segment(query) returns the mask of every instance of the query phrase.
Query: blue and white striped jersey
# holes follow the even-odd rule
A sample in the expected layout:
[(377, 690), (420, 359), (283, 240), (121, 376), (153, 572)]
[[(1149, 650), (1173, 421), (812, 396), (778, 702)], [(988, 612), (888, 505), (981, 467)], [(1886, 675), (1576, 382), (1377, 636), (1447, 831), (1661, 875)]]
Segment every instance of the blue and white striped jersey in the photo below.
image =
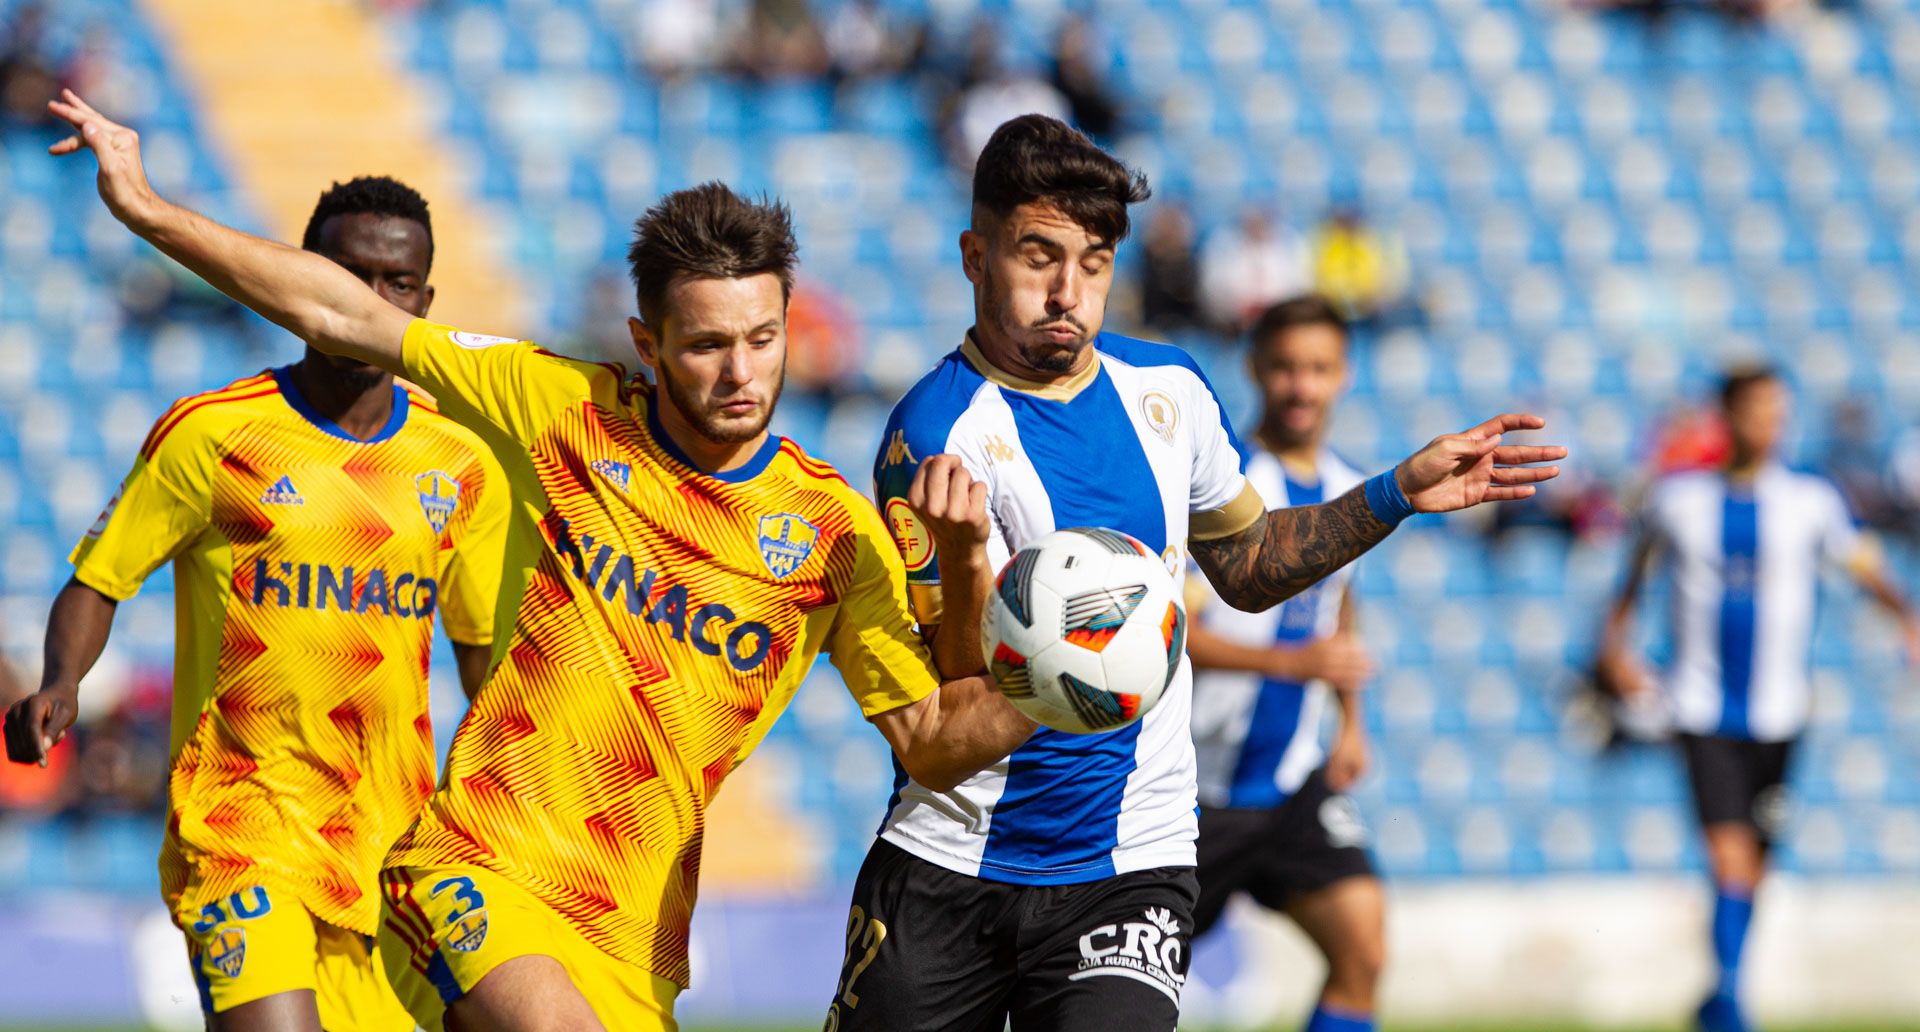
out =
[[(1265, 508), (1242, 474), (1242, 455), (1211, 386), (1188, 355), (1177, 348), (1102, 333), (1095, 341), (1096, 361), (1069, 383), (1046, 385), (1022, 381), (990, 366), (970, 339), (938, 364), (894, 409), (876, 461), (876, 496), (907, 562), (911, 598), (921, 622), (939, 622), (937, 557), (904, 500), (918, 463), (933, 454), (954, 453), (987, 488), (995, 530), (987, 550), (996, 569), (1024, 544), (1057, 529), (1083, 526), (1117, 528), (1161, 552), (1174, 576), (1184, 576), (1185, 542), (1236, 533), (1259, 519)], [(1010, 756), (945, 794), (915, 784), (899, 769), (881, 836), (918, 857), (955, 871), (991, 880), (1035, 885), (1080, 883), (1158, 866), (1193, 865), (1196, 832), (1194, 755), (1190, 729), (1191, 668), (1184, 657), (1160, 703), (1138, 722), (1109, 732), (1078, 736), (1043, 728)]]
[(1818, 586), (1823, 564), (1847, 562), (1861, 543), (1859, 533), (1839, 491), (1826, 479), (1769, 465), (1749, 484), (1734, 484), (1720, 472), (1689, 472), (1668, 477), (1656, 486), (1644, 514), (1645, 527), (1671, 574), (1672, 661), (1665, 678), (1677, 729), (1696, 734), (1770, 741), (1792, 738), (1805, 727), (1810, 706), (1810, 651)]
[[(1251, 672), (1204, 670), (1195, 674), (1192, 727), (1197, 751), (1199, 802), (1211, 807), (1272, 808), (1289, 798), (1326, 759), (1319, 733), (1330, 693), (1324, 681), (1305, 683), (1265, 678)], [(1350, 564), (1279, 606), (1258, 614), (1229, 608), (1209, 591), (1201, 594), (1189, 617), (1200, 627), (1245, 646), (1296, 645), (1327, 637), (1337, 630), (1341, 602), (1350, 585), (1353, 568)], [(1269, 508), (1317, 504), (1337, 497), (1363, 482), (1364, 476), (1329, 451), (1322, 451), (1311, 480), (1296, 480), (1275, 455), (1260, 449), (1248, 460), (1247, 477)]]

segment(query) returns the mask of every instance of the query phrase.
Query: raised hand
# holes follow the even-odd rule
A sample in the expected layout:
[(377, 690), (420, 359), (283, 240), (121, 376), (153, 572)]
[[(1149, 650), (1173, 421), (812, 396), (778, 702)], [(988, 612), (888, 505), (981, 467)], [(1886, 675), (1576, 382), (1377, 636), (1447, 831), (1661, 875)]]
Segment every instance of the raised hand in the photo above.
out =
[(1523, 499), (1534, 495), (1536, 484), (1559, 476), (1559, 466), (1532, 466), (1527, 464), (1556, 461), (1567, 456), (1566, 448), (1558, 446), (1501, 445), (1502, 435), (1509, 431), (1543, 429), (1546, 421), (1531, 414), (1507, 413), (1461, 433), (1440, 436), (1400, 464), (1395, 474), (1400, 488), (1418, 512), (1445, 512), (1467, 508), (1481, 503)]
[(48, 151), (55, 156), (74, 154), (84, 149), (93, 150), (99, 165), (97, 185), (100, 196), (117, 219), (130, 226), (138, 226), (160, 202), (147, 179), (141, 160), (138, 134), (133, 130), (107, 119), (71, 90), (62, 90), (62, 99), (48, 102), (49, 111), (70, 124), (76, 133), (52, 145)]

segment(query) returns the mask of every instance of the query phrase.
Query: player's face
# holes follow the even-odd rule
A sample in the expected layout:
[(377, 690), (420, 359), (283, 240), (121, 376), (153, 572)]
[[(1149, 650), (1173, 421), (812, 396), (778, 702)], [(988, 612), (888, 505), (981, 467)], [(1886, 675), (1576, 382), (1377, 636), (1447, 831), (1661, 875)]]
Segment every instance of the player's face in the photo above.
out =
[(963, 261), (976, 292), (976, 331), (980, 344), (996, 361), (1009, 360), (1023, 367), (1008, 370), (1040, 378), (1070, 373), (1101, 327), (1115, 258), (1113, 243), (1099, 239), (1052, 206), (1025, 203), (1003, 219), (983, 218), (981, 227), (962, 234)]
[(1777, 453), (1784, 436), (1790, 410), (1790, 398), (1786, 386), (1779, 381), (1767, 380), (1749, 385), (1735, 396), (1726, 410), (1728, 428), (1736, 452), (1742, 456), (1763, 459)]
[(1338, 327), (1323, 323), (1287, 327), (1257, 344), (1252, 356), (1252, 372), (1264, 399), (1262, 430), (1285, 447), (1308, 444), (1320, 440), (1335, 403), (1347, 387), (1345, 333)]
[[(370, 213), (334, 216), (320, 226), (316, 251), (350, 271), (391, 304), (417, 317), (427, 314), (435, 293), (427, 281), (431, 248), (426, 229), (413, 220)], [(333, 356), (323, 356), (326, 362), (344, 375), (372, 384), (386, 375), (376, 367)]]
[(757, 438), (765, 431), (783, 387), (786, 344), (786, 297), (778, 278), (770, 273), (735, 279), (685, 278), (674, 283), (667, 292), (663, 325), (657, 335), (637, 319), (629, 321), (641, 358), (653, 368), (670, 403), (695, 431), (715, 445), (743, 444)]

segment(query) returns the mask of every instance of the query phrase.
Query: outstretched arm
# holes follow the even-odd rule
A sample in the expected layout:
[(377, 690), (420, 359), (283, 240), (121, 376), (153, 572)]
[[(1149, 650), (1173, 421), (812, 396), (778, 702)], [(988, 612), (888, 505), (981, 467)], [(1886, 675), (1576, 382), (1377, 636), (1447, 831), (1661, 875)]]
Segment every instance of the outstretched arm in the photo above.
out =
[(1862, 546), (1849, 564), (1849, 568), (1857, 582), (1899, 625), (1909, 665), (1920, 669), (1920, 614), (1889, 577), (1879, 549), (1869, 546)]
[(118, 602), (75, 579), (69, 582), (55, 599), (49, 618), (40, 691), (15, 702), (5, 715), (4, 734), (8, 758), (15, 762), (46, 765), (48, 751), (61, 740), (78, 715), (78, 683), (95, 664), (106, 645)]
[(1447, 512), (1487, 502), (1525, 499), (1536, 491), (1533, 485), (1559, 475), (1558, 466), (1524, 466), (1565, 458), (1564, 447), (1501, 445), (1503, 432), (1544, 428), (1544, 420), (1529, 414), (1503, 414), (1463, 433), (1440, 436), (1392, 470), (1332, 501), (1319, 505), (1272, 510), (1236, 535), (1191, 543), (1192, 554), (1220, 596), (1231, 606), (1248, 611), (1264, 610), (1300, 592), (1366, 552), (1390, 533), (1399, 520), (1415, 512)]
[(112, 214), (139, 236), (213, 286), (322, 351), (337, 354), (400, 372), (402, 340), (412, 317), (384, 300), (346, 269), (321, 256), (240, 232), (170, 203), (156, 195), (144, 174), (137, 133), (102, 116), (68, 89), (48, 109), (71, 124), (77, 132), (49, 148), (53, 155), (67, 155), (90, 149), (99, 162), (98, 191)]

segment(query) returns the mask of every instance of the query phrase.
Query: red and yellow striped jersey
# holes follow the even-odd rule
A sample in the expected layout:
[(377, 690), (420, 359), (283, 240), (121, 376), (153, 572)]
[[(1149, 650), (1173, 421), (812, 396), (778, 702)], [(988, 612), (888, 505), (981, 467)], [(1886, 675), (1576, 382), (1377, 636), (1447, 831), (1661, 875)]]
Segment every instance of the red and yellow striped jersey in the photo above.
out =
[(707, 475), (693, 466), (658, 427), (653, 388), (621, 367), (567, 360), (528, 343), (468, 334), (416, 320), (404, 340), (406, 373), (468, 425), (488, 424), (523, 445), (526, 463), (503, 457), (516, 494), (540, 527), (523, 552), (510, 547), (509, 574), (526, 577), (512, 636), (499, 667), (456, 733), (442, 783), (387, 860), (390, 867), (483, 866), (520, 884), (607, 953), (682, 985), (687, 982), (687, 940), (707, 805), (726, 776), (761, 741), (821, 651), (827, 651), (868, 716), (920, 700), (937, 689), (936, 674), (907, 613), (902, 562), (872, 504), (827, 466), (775, 436), (741, 469)]
[(438, 413), (427, 400), (395, 386), (392, 419), (371, 441), (358, 441), (307, 404), (284, 368), (180, 400), (157, 422), (116, 497), (71, 555), (77, 580), (118, 601), (132, 596), (160, 564), (174, 562), (177, 618), (168, 818), (160, 862), (163, 892), (177, 922), (192, 922), (203, 904), (263, 882), (294, 893), (321, 920), (365, 935), (377, 929), (379, 861), (414, 817), (433, 784), (434, 752), (428, 714), (427, 675), (434, 617), (439, 614), (451, 639), (473, 645), (491, 644), (510, 506), (503, 472), (475, 434)]

